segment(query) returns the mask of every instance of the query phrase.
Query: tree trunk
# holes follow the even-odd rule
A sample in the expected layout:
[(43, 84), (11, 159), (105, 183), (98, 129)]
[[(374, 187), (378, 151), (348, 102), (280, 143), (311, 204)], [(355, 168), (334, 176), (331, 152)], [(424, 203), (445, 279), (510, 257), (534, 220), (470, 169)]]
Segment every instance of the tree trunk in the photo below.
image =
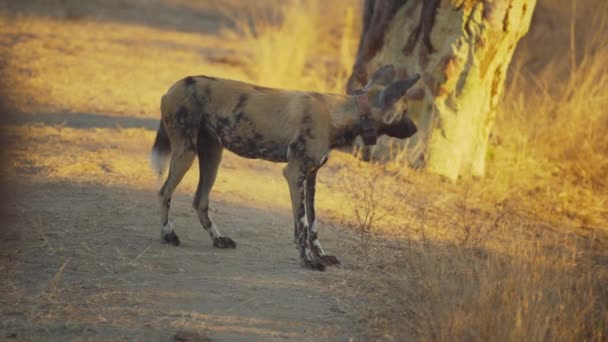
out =
[(405, 145), (409, 162), (414, 167), (425, 167), (432, 172), (454, 179), (465, 172), (482, 177), (485, 170), (486, 150), (496, 114), (496, 107), (502, 92), (508, 66), (517, 42), (528, 30), (536, 0), (365, 0), (363, 26), (356, 61), (346, 89), (350, 91), (360, 88), (367, 80), (367, 76), (383, 65), (394, 64), (400, 78), (419, 72), (423, 78), (406, 96), (409, 106), (409, 114), (420, 130)]

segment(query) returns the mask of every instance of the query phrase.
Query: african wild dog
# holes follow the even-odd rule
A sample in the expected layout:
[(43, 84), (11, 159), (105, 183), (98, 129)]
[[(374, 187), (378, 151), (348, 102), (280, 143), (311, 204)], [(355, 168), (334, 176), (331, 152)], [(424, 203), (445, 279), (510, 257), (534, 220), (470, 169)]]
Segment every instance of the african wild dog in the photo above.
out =
[[(302, 267), (324, 271), (325, 266), (339, 264), (338, 258), (326, 254), (318, 239), (314, 206), (315, 184), (317, 171), (327, 160), (330, 149), (351, 145), (356, 136), (362, 134), (361, 108), (367, 109), (366, 117), (375, 133), (406, 139), (416, 132), (416, 126), (405, 116), (405, 103), (401, 99), (409, 88), (419, 79), (418, 74), (406, 80), (392, 82), (395, 73), (393, 66), (385, 66), (376, 72), (358, 96), (282, 90), (262, 87), (236, 81), (205, 76), (186, 77), (174, 84), (162, 98), (161, 105), (162, 118), (151, 155), (151, 163), (160, 176), (164, 172), (170, 153), (169, 174), (159, 193), (161, 209), (161, 240), (176, 245), (180, 243), (169, 218), (171, 196), (198, 154), (200, 178), (193, 204), (202, 225), (209, 233), (216, 248), (235, 248), (236, 244), (231, 238), (222, 236), (209, 215), (209, 195), (214, 183), (224, 147), (243, 157), (288, 163), (282, 172), (289, 186), (295, 227), (293, 239), (300, 252)], [(368, 102), (372, 104), (362, 108), (361, 102)]]

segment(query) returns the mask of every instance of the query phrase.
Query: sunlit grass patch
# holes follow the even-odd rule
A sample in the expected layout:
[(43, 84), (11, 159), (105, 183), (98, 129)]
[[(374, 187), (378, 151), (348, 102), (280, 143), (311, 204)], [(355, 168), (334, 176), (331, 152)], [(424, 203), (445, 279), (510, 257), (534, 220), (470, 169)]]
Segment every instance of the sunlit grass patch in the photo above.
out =
[(74, 21), (61, 20), (56, 18), (26, 17), (3, 18), (2, 30), (5, 37), (15, 36), (22, 37), (11, 46), (7, 60), (7, 84), (12, 102), (21, 110), (35, 112), (41, 110), (110, 114), (140, 117), (158, 117), (161, 97), (173, 83), (186, 76), (204, 74), (238, 79), (246, 77), (235, 66), (210, 62), (202, 51), (207, 48), (220, 45), (226, 54), (236, 47), (214, 36), (166, 30), (139, 25), (100, 21), (90, 18)]
[(344, 94), (346, 81), (354, 62), (358, 33), (360, 29), (359, 4), (353, 1), (335, 1), (329, 2), (317, 0), (307, 1), (294, 0), (290, 1), (274, 1), (272, 6), (259, 8), (255, 6), (248, 8), (245, 14), (232, 13), (237, 24), (235, 29), (224, 31), (224, 35), (228, 40), (241, 42), (244, 47), (244, 59), (246, 73), (252, 81), (266, 86), (292, 89), (336, 92)]
[[(494, 150), (490, 173), (497, 183), (508, 184), (512, 191), (520, 190), (518, 198), (527, 203), (531, 203), (526, 196), (539, 203), (544, 202), (549, 205), (541, 210), (554, 210), (558, 215), (578, 219), (581, 225), (604, 229), (608, 218), (608, 182), (608, 113), (605, 109), (608, 105), (608, 68), (606, 64), (608, 57), (608, 40), (605, 35), (598, 35), (594, 32), (608, 29), (608, 21), (603, 14), (608, 10), (606, 2), (593, 2), (593, 6), (573, 6), (575, 2), (553, 1), (539, 8), (538, 18), (529, 38), (519, 50), (512, 66), (511, 76), (497, 120), (496, 134), (493, 140)], [(561, 24), (556, 31), (540, 20), (559, 20)]]

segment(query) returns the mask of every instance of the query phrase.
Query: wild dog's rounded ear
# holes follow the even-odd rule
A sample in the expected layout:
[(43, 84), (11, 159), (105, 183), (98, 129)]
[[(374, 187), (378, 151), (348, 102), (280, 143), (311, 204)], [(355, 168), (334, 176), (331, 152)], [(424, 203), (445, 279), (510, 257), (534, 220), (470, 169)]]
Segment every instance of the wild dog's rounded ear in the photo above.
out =
[(386, 107), (391, 105), (404, 96), (408, 89), (412, 87), (420, 78), (420, 74), (416, 74), (406, 79), (399, 81), (393, 83), (388, 86), (378, 94), (378, 97), (375, 102), (380, 107)]
[(389, 84), (394, 79), (395, 75), (395, 70), (393, 65), (386, 65), (376, 71), (370, 78), (368, 82), (363, 89), (366, 90), (373, 85), (377, 84), (385, 86)]

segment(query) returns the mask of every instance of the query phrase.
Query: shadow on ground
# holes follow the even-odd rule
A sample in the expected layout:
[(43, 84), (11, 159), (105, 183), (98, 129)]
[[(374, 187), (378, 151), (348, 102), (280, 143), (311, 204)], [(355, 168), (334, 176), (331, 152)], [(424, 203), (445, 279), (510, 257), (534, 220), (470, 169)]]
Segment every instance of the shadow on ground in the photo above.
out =
[(185, 32), (216, 33), (222, 27), (229, 27), (235, 25), (232, 21), (220, 7), (220, 2), (195, 2), (188, 4), (184, 1), (157, 0), (147, 1), (117, 0), (94, 0), (84, 1), (74, 0), (52, 1), (45, 0), (21, 1), (0, 0), (0, 11), (14, 15), (31, 15), (75, 21), (89, 19), (133, 25), (147, 26), (155, 28), (181, 31)]
[(157, 131), (159, 123), (159, 119), (143, 118), (95, 113), (76, 113), (54, 112), (42, 112), (40, 113), (13, 113), (0, 116), (0, 123), (6, 125), (15, 125), (40, 124), (50, 126), (59, 126), (73, 128), (91, 129), (98, 128), (140, 128)]

